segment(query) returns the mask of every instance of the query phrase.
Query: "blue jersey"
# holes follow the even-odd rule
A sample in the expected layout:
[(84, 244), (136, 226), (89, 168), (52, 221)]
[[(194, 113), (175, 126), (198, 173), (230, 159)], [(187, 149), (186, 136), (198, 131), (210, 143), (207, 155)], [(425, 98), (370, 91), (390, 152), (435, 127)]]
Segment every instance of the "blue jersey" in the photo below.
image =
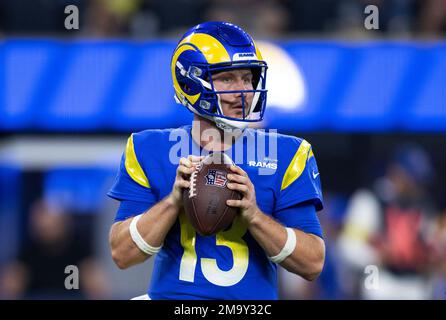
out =
[[(236, 218), (229, 229), (209, 237), (200, 236), (194, 229), (182, 211), (178, 219), (166, 236), (162, 249), (155, 257), (154, 267), (148, 293), (152, 299), (277, 299), (277, 266), (269, 260), (265, 252), (251, 235), (240, 219)], [(318, 210), (322, 210), (322, 196), (319, 173), (311, 145), (303, 139), (260, 130), (246, 129), (242, 138), (237, 139), (230, 150), (225, 151), (237, 165), (247, 172), (255, 188), (257, 203), (262, 212), (287, 225), (287, 220), (283, 213), (287, 209), (302, 203), (311, 203)], [(191, 125), (175, 129), (148, 130), (133, 134), (128, 140), (115, 183), (107, 195), (122, 201), (130, 200), (141, 204), (141, 212), (134, 212), (119, 211), (115, 221), (123, 220), (142, 212), (167, 196), (172, 190), (179, 158), (190, 154), (203, 155), (204, 150), (197, 146), (191, 138)]]

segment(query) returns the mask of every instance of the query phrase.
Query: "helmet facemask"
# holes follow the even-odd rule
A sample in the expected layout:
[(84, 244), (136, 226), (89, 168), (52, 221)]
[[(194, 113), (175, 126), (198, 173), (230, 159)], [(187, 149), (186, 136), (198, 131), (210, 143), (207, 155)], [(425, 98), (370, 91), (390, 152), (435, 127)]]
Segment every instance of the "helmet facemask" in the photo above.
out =
[[(214, 66), (210, 67), (205, 65), (201, 66), (191, 65), (187, 73), (188, 78), (194, 81), (196, 85), (201, 86), (201, 96), (194, 106), (189, 106), (189, 109), (202, 116), (216, 122), (217, 126), (224, 130), (239, 129), (244, 129), (251, 122), (262, 121), (266, 103), (266, 95), (265, 82), (267, 65), (262, 62), (255, 62), (249, 61), (249, 62), (227, 65)], [(213, 76), (219, 73), (236, 69), (250, 69), (252, 73), (253, 90), (216, 90), (213, 81)], [(241, 116), (237, 117), (225, 115), (220, 98), (230, 94), (239, 94), (241, 98)], [(247, 94), (253, 94), (251, 103), (248, 105)], [(184, 86), (183, 90), (189, 89)]]

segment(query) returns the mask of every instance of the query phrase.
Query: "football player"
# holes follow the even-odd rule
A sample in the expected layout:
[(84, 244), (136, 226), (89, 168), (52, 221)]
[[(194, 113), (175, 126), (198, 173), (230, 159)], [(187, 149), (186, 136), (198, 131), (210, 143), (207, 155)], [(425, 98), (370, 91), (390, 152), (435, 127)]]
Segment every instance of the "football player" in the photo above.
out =
[[(192, 28), (183, 35), (174, 51), (171, 62), (171, 69), (176, 101), (194, 113), (194, 123), (177, 129), (149, 130), (133, 134), (129, 137), (116, 180), (108, 195), (121, 202), (110, 235), (111, 254), (116, 264), (123, 269), (142, 262), (156, 254), (149, 292), (150, 299), (278, 299), (277, 264), (310, 281), (318, 277), (324, 264), (325, 248), (321, 227), (316, 212), (322, 209), (322, 197), (320, 177), (311, 145), (304, 139), (248, 128), (248, 123), (262, 121), (265, 109), (267, 92), (265, 88), (267, 65), (252, 38), (238, 26), (224, 22), (206, 22)], [(190, 185), (188, 178), (194, 170), (204, 151), (222, 151), (234, 158), (236, 149), (244, 151), (243, 161), (232, 167), (227, 186), (242, 193), (242, 200), (228, 200), (226, 205), (240, 208), (240, 213), (229, 228), (213, 236), (200, 236), (192, 227), (182, 209), (182, 191)], [(172, 150), (178, 142), (170, 138), (182, 134), (190, 138), (191, 152), (176, 163), (172, 159)], [(275, 143), (275, 154), (266, 150), (267, 157), (247, 149), (260, 148), (259, 141), (267, 141), (260, 146), (267, 149)], [(217, 132), (217, 138), (207, 139), (206, 130)]]

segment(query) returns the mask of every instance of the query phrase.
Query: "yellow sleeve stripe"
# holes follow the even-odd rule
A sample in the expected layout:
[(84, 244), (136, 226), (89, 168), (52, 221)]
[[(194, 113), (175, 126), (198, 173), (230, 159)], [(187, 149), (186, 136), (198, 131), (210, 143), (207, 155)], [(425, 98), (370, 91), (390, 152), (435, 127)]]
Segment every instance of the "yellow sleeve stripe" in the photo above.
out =
[(312, 149), (310, 149), (310, 152), (308, 158), (309, 159), (312, 157), (314, 157), (314, 154)]
[(142, 186), (150, 188), (149, 182), (146, 176), (137, 159), (134, 148), (133, 139), (133, 134), (128, 138), (125, 154), (126, 159), (125, 160), (125, 167), (127, 172), (133, 180)]
[(291, 184), (300, 177), (305, 168), (311, 147), (311, 146), (307, 141), (303, 140), (294, 156), (285, 173), (282, 182), (281, 186), (281, 190), (283, 190)]

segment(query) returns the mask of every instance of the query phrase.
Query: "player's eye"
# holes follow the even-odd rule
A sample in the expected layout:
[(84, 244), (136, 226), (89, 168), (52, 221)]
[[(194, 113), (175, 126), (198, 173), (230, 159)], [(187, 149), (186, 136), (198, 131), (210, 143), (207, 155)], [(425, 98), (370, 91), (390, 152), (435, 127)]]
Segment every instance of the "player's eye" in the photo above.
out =
[(231, 78), (228, 76), (221, 75), (217, 77), (214, 80), (214, 82), (220, 82), (226, 84), (230, 83), (231, 82)]

